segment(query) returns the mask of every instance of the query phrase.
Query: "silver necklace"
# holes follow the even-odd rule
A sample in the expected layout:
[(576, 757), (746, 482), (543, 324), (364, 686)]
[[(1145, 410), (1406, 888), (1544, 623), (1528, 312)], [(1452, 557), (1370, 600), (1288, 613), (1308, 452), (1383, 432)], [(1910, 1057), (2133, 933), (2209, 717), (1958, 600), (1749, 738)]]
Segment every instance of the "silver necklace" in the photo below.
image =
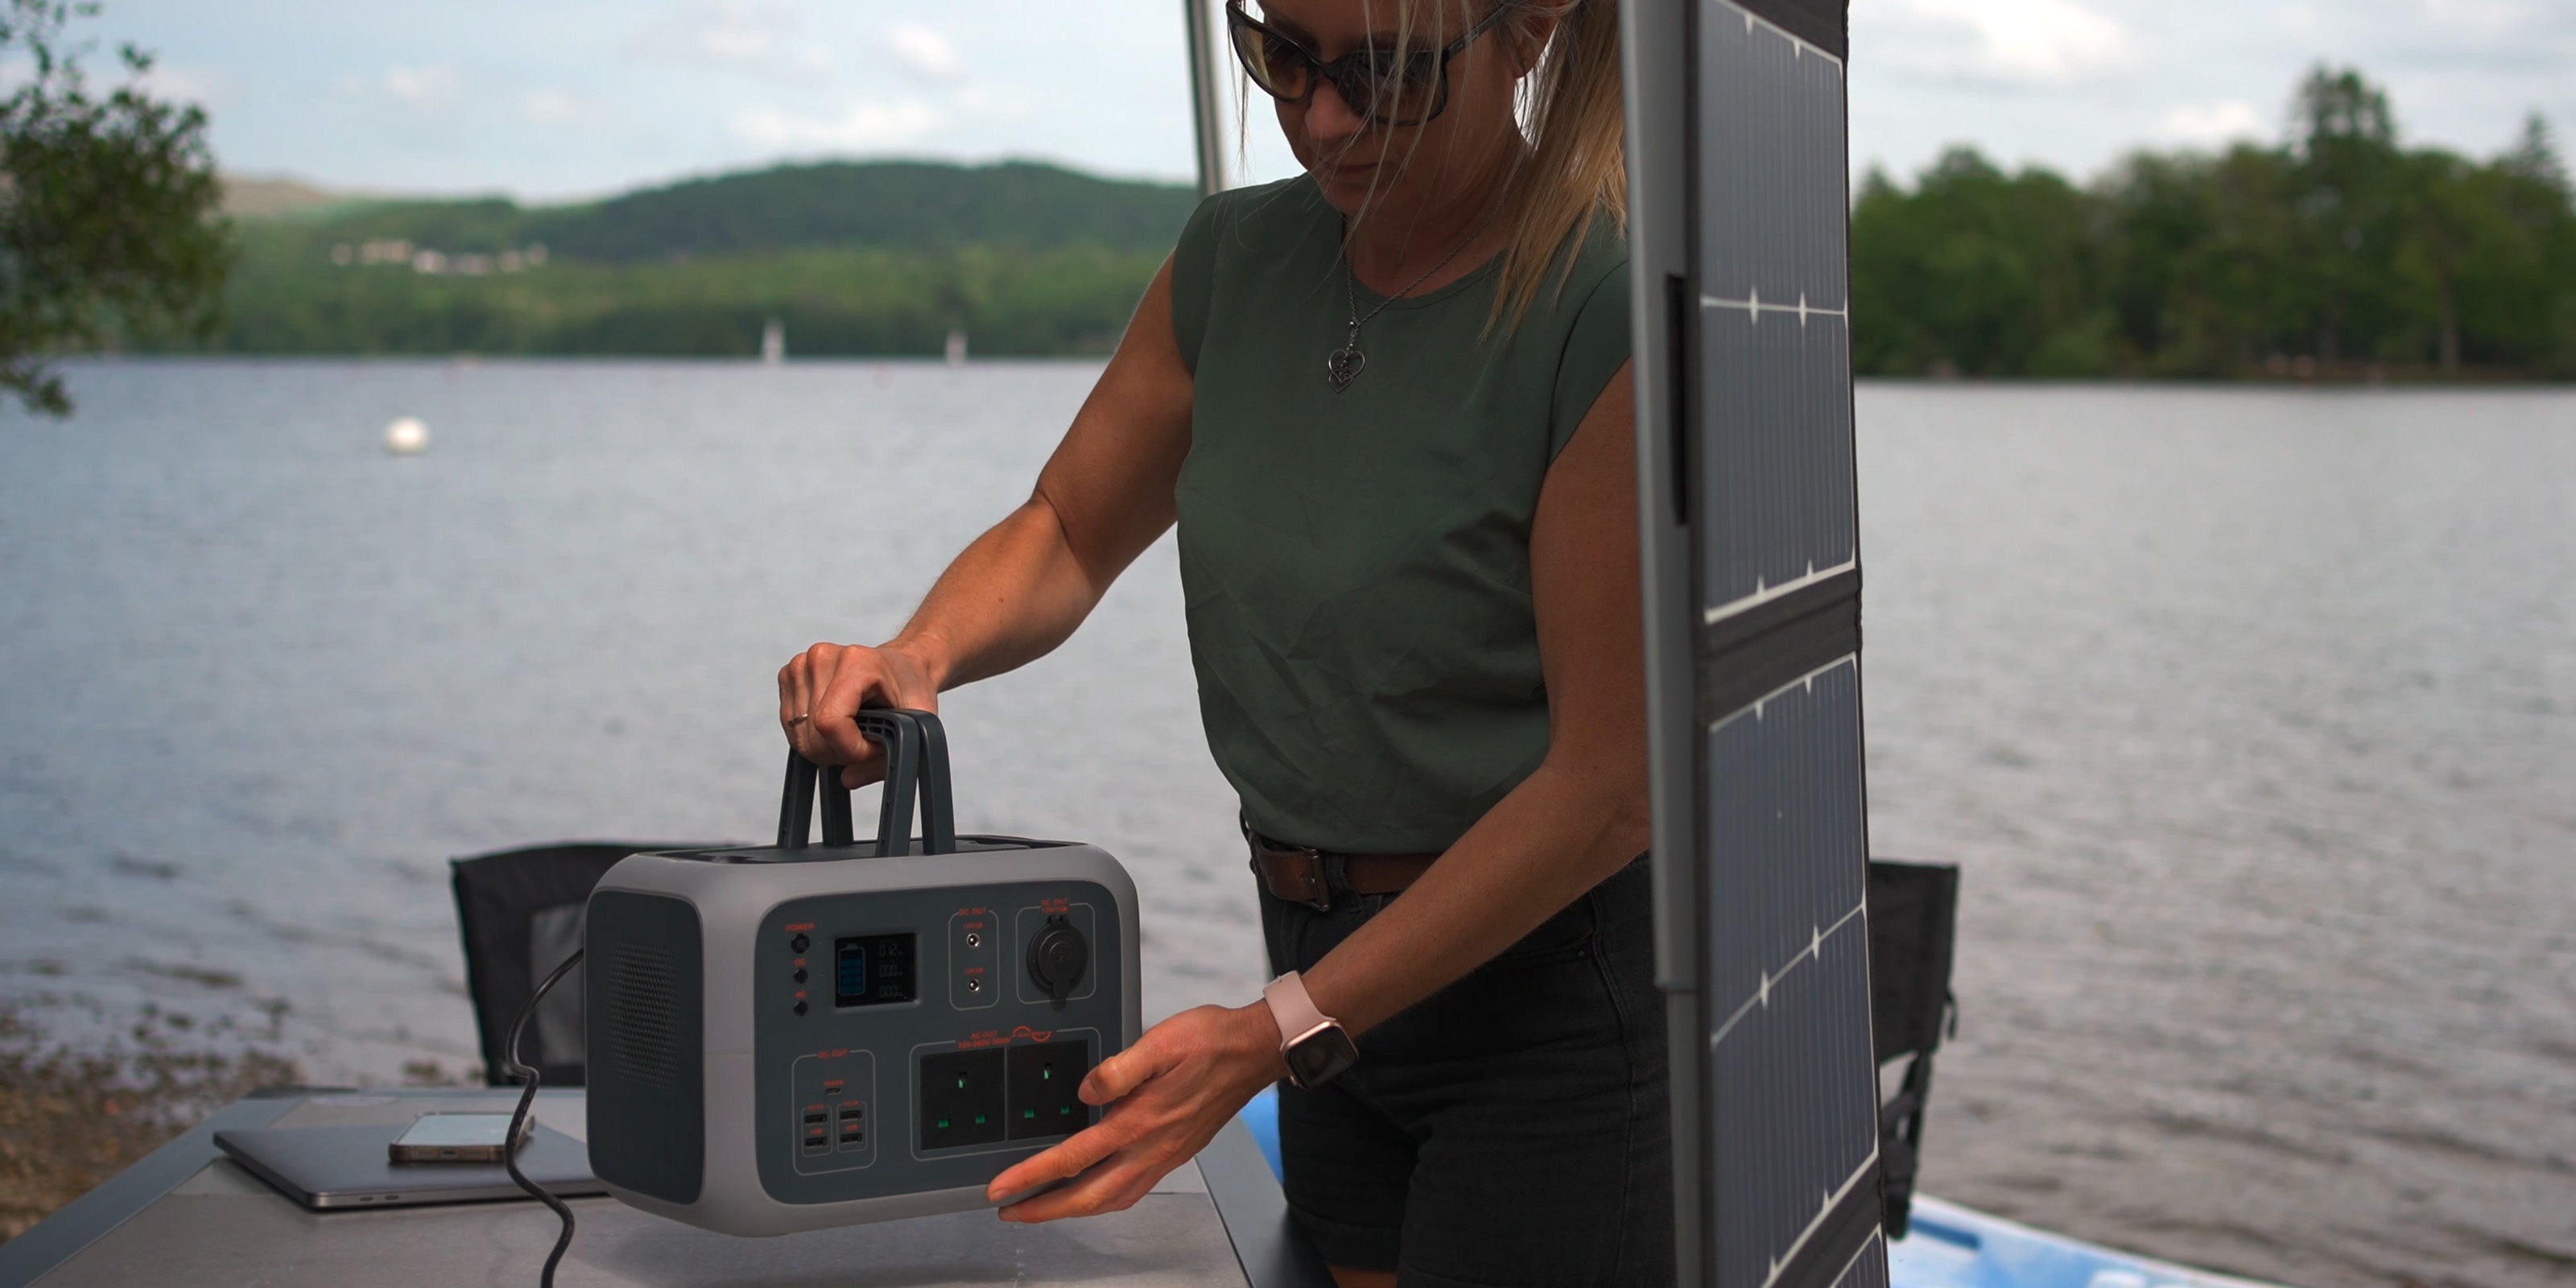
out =
[(1345, 342), (1330, 354), (1327, 361), (1327, 381), (1336, 394), (1345, 391), (1366, 368), (1366, 356), (1359, 346), (1362, 328), (1379, 313), (1442, 268), (1486, 230), (1503, 204), (1498, 200), (1474, 229), (1437, 262), (1396, 292), (1385, 297), (1364, 316), (1357, 310), (1355, 289), (1356, 271), (1350, 260), (1346, 240), (1341, 253), (1346, 275), (1347, 331)]

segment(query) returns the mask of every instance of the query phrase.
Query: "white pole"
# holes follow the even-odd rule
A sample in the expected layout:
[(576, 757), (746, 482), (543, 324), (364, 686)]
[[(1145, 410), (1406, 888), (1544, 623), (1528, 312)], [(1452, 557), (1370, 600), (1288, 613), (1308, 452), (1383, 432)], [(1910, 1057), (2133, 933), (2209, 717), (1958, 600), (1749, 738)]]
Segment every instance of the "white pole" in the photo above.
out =
[(1184, 0), (1198, 180), (1202, 196), (1213, 195), (1230, 186), (1225, 164), (1224, 117), (1220, 96), (1226, 82), (1212, 4), (1223, 0)]

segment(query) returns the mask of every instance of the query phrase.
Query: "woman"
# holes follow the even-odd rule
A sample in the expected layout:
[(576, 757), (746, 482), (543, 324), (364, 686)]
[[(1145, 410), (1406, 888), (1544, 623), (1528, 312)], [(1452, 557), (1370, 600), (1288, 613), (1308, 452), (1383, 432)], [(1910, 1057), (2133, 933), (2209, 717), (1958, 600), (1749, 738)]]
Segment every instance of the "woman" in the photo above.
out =
[(1661, 1003), (1651, 984), (1645, 755), (1616, 12), (1609, 0), (1272, 0), (1228, 13), (1235, 52), (1276, 110), (1305, 176), (1203, 202), (1026, 504), (959, 555), (902, 634), (875, 648), (815, 645), (780, 671), (781, 719), (798, 751), (868, 782), (877, 772), (852, 717), (864, 701), (931, 709), (939, 691), (1026, 664), (1065, 640), (1131, 559), (1177, 522), (1192, 649), (1211, 751), (1242, 797), (1276, 983), (1244, 1007), (1201, 1007), (1170, 1018), (1094, 1071), (1081, 1090), (1101, 1122), (997, 1178), (996, 1200), (1067, 1182), (1004, 1208), (1005, 1219), (1035, 1221), (1125, 1208), (1192, 1155), (1259, 1089), (1279, 1081), (1286, 1196), (1342, 1284), (1669, 1284), (1669, 1155)]

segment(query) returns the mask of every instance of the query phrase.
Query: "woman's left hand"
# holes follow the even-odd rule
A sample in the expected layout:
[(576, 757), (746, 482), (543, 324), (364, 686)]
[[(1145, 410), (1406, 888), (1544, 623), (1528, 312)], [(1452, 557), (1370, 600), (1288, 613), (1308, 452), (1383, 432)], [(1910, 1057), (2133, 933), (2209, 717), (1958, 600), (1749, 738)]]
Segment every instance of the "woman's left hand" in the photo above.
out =
[(1069, 1183), (1001, 1208), (1005, 1221), (1036, 1222), (1123, 1210), (1133, 1205), (1169, 1172), (1193, 1158), (1258, 1090), (1286, 1075), (1275, 1022), (1265, 1002), (1239, 1008), (1202, 1006), (1174, 1015), (1146, 1032), (1135, 1045), (1095, 1067), (1078, 1090), (1084, 1103), (1108, 1108), (1099, 1122), (1058, 1145), (1003, 1172), (987, 1189), (994, 1202), (1070, 1177)]

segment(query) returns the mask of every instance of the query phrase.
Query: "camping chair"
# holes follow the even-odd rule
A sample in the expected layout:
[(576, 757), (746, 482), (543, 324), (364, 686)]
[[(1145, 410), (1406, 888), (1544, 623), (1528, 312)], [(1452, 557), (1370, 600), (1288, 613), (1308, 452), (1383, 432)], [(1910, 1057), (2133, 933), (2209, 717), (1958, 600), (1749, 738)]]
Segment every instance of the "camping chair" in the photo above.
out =
[[(539, 982), (580, 946), (587, 898), (599, 879), (619, 860), (638, 851), (691, 848), (683, 844), (569, 843), (524, 848), (453, 860), (451, 866), (470, 995), (475, 1008), (487, 1086), (513, 1085), (506, 1048), (511, 1026)], [(548, 1086), (585, 1086), (584, 1012), (581, 970), (577, 966), (545, 1000), (534, 1015), (523, 1052)]]
[(1906, 1233), (1917, 1171), (1934, 1053), (1944, 1036), (1955, 1031), (1955, 1000), (1950, 989), (1959, 875), (1957, 866), (1876, 860), (1869, 862), (1866, 891), (1875, 1056), (1881, 1070), (1901, 1058), (1907, 1062), (1896, 1092), (1880, 1105), (1882, 1222), (1889, 1238), (1901, 1238)]

